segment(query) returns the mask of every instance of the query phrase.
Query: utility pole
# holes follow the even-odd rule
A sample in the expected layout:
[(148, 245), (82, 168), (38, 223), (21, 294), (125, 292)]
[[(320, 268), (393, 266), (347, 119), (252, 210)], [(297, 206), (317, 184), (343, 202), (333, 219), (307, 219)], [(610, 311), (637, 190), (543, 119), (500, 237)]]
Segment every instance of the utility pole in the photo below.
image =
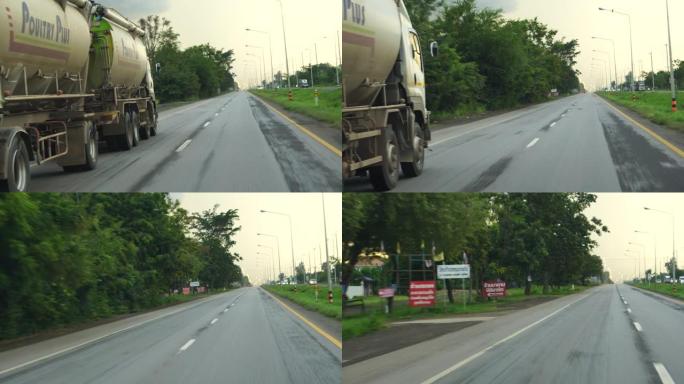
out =
[(653, 60), (653, 52), (651, 51), (650, 53), (652, 69), (652, 91), (655, 91), (655, 76)]
[(325, 201), (325, 194), (321, 194), (323, 213), (324, 235), (325, 242), (326, 260), (326, 266), (327, 278), (329, 294), (333, 293), (332, 292), (332, 281), (330, 271), (330, 263), (328, 247), (327, 228), (326, 218)]
[(286, 67), (287, 77), (288, 89), (291, 89), (290, 73), (289, 64), (289, 59), (287, 45), (286, 32), (284, 16), (284, 12), (282, 0), (278, 0), (280, 4), (281, 10), (282, 27), (283, 31), (284, 47), (285, 51), (285, 55)]

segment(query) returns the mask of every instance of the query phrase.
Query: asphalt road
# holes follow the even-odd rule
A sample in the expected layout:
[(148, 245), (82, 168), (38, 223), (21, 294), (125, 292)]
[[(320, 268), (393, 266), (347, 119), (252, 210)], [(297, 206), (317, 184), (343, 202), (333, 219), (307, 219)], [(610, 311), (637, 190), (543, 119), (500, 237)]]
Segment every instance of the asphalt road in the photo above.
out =
[(246, 92), (237, 92), (162, 112), (159, 116), (159, 132), (157, 136), (145, 141), (129, 152), (110, 152), (102, 143), (98, 168), (90, 172), (66, 174), (54, 163), (33, 169), (31, 190), (38, 192), (298, 192), (341, 191), (341, 160), (338, 156)]
[[(684, 157), (662, 143), (612, 108), (607, 102), (592, 94), (580, 94), (470, 123), (436, 131), (426, 158), (424, 174), (418, 178), (401, 180), (395, 192), (623, 192), (642, 191), (647, 192), (684, 191)], [(642, 125), (659, 133), (684, 151), (684, 135), (668, 132), (648, 122), (637, 119)], [(365, 178), (356, 178), (346, 183), (345, 191), (368, 191), (371, 187)]]
[(2, 383), (187, 383), (341, 383), (340, 372), (341, 351), (325, 338), (316, 332), (258, 288), (246, 288), (224, 294), (220, 297), (109, 337), (73, 352), (36, 366), (28, 367), (11, 376), (0, 379)]
[(680, 331), (684, 318), (684, 305), (675, 303), (637, 291), (627, 286), (606, 285), (582, 294), (563, 298), (473, 326), (445, 336), (343, 368), (344, 383), (504, 383), (508, 384), (539, 383), (569, 383), (634, 384), (684, 382), (684, 367), (681, 363), (684, 352), (684, 334)]

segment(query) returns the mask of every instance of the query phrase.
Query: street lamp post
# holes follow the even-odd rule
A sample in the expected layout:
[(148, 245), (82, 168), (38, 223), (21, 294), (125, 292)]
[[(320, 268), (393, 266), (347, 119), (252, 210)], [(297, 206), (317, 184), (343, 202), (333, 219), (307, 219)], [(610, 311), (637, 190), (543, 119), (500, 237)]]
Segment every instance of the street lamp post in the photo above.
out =
[(257, 233), (257, 236), (267, 237), (274, 238), (276, 242), (277, 253), (278, 263), (278, 272), (279, 270), (278, 280), (281, 281), (280, 278), (281, 273), (282, 275), (281, 263), (280, 259), (279, 246), (279, 240), (277, 236), (269, 234)]
[[(257, 252), (258, 255), (269, 256), (272, 258), (273, 256), (272, 254), (268, 254), (260, 252)], [(268, 268), (268, 263), (267, 265), (267, 270)], [(272, 280), (275, 281), (275, 278)], [(268, 277), (272, 277), (274, 276), (270, 276)]]
[(272, 83), (274, 80), (273, 59), (272, 49), (271, 36), (269, 32), (251, 29), (247, 27), (246, 31), (251, 32), (253, 32), (267, 35), (269, 40), (269, 52), (271, 67), (271, 81), (268, 83)]
[(617, 65), (616, 56), (616, 52), (615, 43), (613, 39), (611, 39), (600, 37), (592, 37), (592, 39), (596, 39), (601, 40), (608, 41), (612, 44), (613, 50), (613, 62), (614, 66), (615, 84), (615, 88), (617, 91), (618, 84)]
[(266, 248), (270, 250), (271, 254), (270, 254), (272, 262), (272, 264), (274, 264), (273, 249), (273, 247), (268, 246), (260, 244), (257, 244), (257, 247), (264, 248)]
[(266, 77), (265, 58), (265, 54), (264, 47), (248, 45), (245, 45), (246, 48), (252, 48), (261, 49), (262, 66), (262, 70), (264, 75), (264, 81)]
[(638, 234), (643, 234), (652, 235), (653, 239), (653, 243), (654, 247), (653, 251), (654, 255), (654, 268), (653, 272), (657, 277), (657, 256), (656, 233), (654, 232), (648, 232), (636, 230), (634, 232)]
[(629, 242), (630, 245), (635, 245), (640, 247), (641, 249), (641, 253), (643, 264), (643, 271), (646, 280), (648, 280), (648, 278), (646, 272), (645, 253), (645, 245), (638, 243)]
[(674, 69), (672, 63), (672, 53), (671, 30), (670, 26), (669, 5), (669, 0), (666, 0), (667, 16), (668, 35), (669, 47), (669, 57), (670, 77), (672, 96), (672, 112), (677, 112), (677, 100), (675, 78), (674, 73)]
[(285, 54), (286, 70), (287, 74), (286, 75), (287, 77), (288, 89), (291, 89), (290, 73), (289, 66), (289, 59), (287, 46), (286, 29), (285, 27), (284, 12), (282, 0), (276, 0), (279, 2), (281, 10), (282, 27), (283, 31), (283, 35)]
[(636, 252), (632, 249), (628, 249), (626, 250), (625, 251), (625, 255), (628, 256), (629, 256), (630, 253), (632, 255), (632, 259), (634, 260), (634, 256), (636, 256), (636, 263), (635, 263), (637, 271), (636, 270), (637, 273), (635, 274), (637, 278), (639, 278), (641, 274), (641, 264), (639, 258), (639, 254), (634, 255), (634, 252)]
[(296, 271), (294, 255), (293, 234), (293, 230), (291, 217), (289, 214), (271, 211), (262, 210), (259, 212), (264, 213), (268, 213), (281, 216), (284, 216), (288, 218), (289, 225), (290, 227), (291, 247), (292, 267), (293, 275), (296, 281)]
[(630, 81), (631, 91), (633, 92), (635, 91), (634, 76), (634, 63), (633, 48), (632, 31), (631, 16), (628, 14), (623, 12), (617, 11), (614, 9), (607, 9), (600, 7), (599, 8), (600, 11), (605, 11), (625, 16), (628, 18), (629, 26), (630, 47), (631, 65), (631, 72)]
[(325, 194), (321, 194), (323, 215), (323, 225), (325, 242), (326, 262), (326, 270), (329, 294), (329, 296), (332, 292), (331, 267), (330, 264), (328, 245), (327, 230), (326, 214), (325, 205)]
[[(264, 71), (259, 71), (258, 68), (259, 68), (258, 61), (255, 61), (256, 67), (257, 67), (257, 71), (261, 73), (263, 75), (259, 77), (264, 80), (262, 81), (265, 81), (265, 68)], [(250, 53), (246, 53), (247, 56), (251, 56), (255, 58), (256, 59), (263, 59), (259, 55)]]
[[(610, 71), (610, 56), (609, 52), (600, 50), (592, 50), (592, 52), (604, 54), (606, 55), (608, 68), (608, 74)], [(612, 88), (611, 86), (610, 88)]]
[(651, 208), (647, 207), (644, 207), (644, 210), (657, 212), (671, 216), (672, 222), (672, 255), (671, 264), (673, 282), (676, 278), (675, 257), (675, 218), (674, 214), (669, 212)]

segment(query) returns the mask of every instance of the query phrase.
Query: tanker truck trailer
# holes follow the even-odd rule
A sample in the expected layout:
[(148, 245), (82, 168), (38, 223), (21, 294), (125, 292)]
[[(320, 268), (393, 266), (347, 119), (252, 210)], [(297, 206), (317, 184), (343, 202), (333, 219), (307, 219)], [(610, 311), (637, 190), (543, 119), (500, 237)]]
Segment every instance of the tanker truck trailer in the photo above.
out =
[[(417, 32), (413, 29), (408, 12), (402, 0), (342, 0), (343, 8), (343, 165), (343, 174), (346, 179), (354, 176), (367, 174), (375, 189), (379, 191), (391, 190), (397, 185), (401, 169), (405, 177), (418, 177), (423, 171), (425, 150), (431, 137), (425, 89), (424, 58)], [(430, 43), (430, 49), (433, 56), (437, 53), (437, 43)]]
[(99, 136), (128, 149), (135, 144), (138, 137), (156, 134), (156, 110), (152, 80), (144, 49), (140, 50), (144, 33), (133, 24), (114, 12), (98, 6), (87, 0), (0, 0), (0, 114), (0, 191), (29, 191), (31, 167), (54, 161), (66, 171), (91, 170), (97, 166)]

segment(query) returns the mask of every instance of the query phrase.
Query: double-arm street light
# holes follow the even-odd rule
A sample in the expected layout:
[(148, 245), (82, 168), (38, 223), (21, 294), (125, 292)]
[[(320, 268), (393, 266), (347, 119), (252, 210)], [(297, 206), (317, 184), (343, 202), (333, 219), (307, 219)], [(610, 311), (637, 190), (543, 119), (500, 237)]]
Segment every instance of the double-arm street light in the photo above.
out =
[(666, 0), (667, 16), (668, 37), (669, 45), (669, 57), (668, 62), (669, 60), (670, 77), (672, 96), (672, 111), (675, 112), (677, 111), (677, 103), (676, 86), (675, 81), (674, 70), (672, 62), (672, 50), (671, 33), (669, 11), (669, 0)]
[(675, 218), (674, 214), (669, 212), (651, 208), (645, 206), (643, 210), (656, 212), (670, 216), (672, 221), (672, 257), (671, 262), (672, 276), (673, 282), (676, 278), (675, 257)]
[(608, 9), (600, 7), (599, 8), (600, 11), (605, 11), (624, 16), (628, 17), (629, 27), (630, 48), (631, 64), (631, 70), (630, 83), (631, 91), (633, 92), (635, 91), (634, 74), (634, 62), (633, 49), (632, 30), (631, 17), (629, 14), (613, 9)]
[(293, 230), (291, 217), (289, 214), (278, 212), (263, 210), (259, 212), (270, 214), (287, 217), (288, 219), (289, 226), (290, 230), (291, 244), (292, 269), (293, 275), (296, 280), (296, 271), (294, 255), (293, 234)]
[(282, 273), (280, 257), (279, 249), (279, 240), (277, 236), (271, 234), (257, 233), (257, 236), (267, 237), (272, 238), (274, 238), (276, 242), (277, 253), (278, 263), (278, 273), (279, 271), (278, 277), (278, 281), (280, 281), (280, 276)]

